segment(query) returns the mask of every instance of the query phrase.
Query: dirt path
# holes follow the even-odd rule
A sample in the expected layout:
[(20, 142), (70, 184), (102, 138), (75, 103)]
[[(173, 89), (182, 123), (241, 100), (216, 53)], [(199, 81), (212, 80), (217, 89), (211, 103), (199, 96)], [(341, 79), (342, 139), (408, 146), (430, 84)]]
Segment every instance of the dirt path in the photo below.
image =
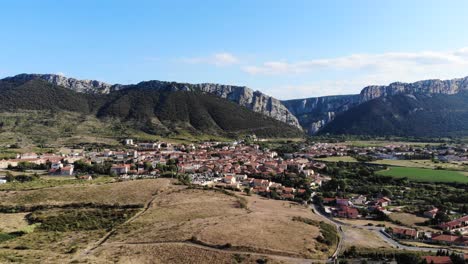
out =
[(205, 245), (203, 245), (188, 241), (175, 241), (171, 242), (116, 242), (105, 244), (109, 246), (116, 245), (169, 245), (167, 244), (176, 245), (188, 246), (192, 247), (207, 250), (219, 252), (231, 254), (238, 254), (255, 256), (262, 257), (267, 257), (282, 261), (284, 261), (288, 263), (301, 264), (321, 263), (325, 263), (328, 261), (321, 259), (309, 259), (297, 257), (290, 257), (276, 254), (268, 253), (257, 253), (249, 251), (232, 250), (226, 249), (222, 249)]
[[(113, 228), (113, 229), (108, 232), (100, 239), (91, 245), (89, 246), (73, 259), (72, 261), (77, 261), (90, 254), (96, 249), (100, 246), (104, 244), (116, 231), (117, 226)], [(132, 222), (139, 217), (145, 213), (146, 213), (149, 208), (150, 208), (154, 201), (157, 197), (158, 193), (155, 194), (151, 196), (153, 197), (148, 201), (145, 204), (142, 210), (137, 213), (122, 224), (121, 225), (127, 224)], [(169, 185), (169, 182), (166, 187), (166, 189)]]
[[(162, 245), (166, 244), (190, 246), (195, 248), (219, 252), (231, 254), (238, 254), (262, 257), (267, 257), (288, 263), (301, 264), (326, 263), (328, 260), (318, 259), (310, 259), (298, 257), (291, 257), (273, 253), (257, 253), (257, 252), (228, 249), (219, 248), (215, 246), (205, 245), (189, 241), (177, 241), (155, 242), (107, 242), (112, 235), (117, 231), (117, 226), (115, 228), (106, 233), (104, 236), (78, 254), (72, 261), (78, 261), (90, 255), (98, 248), (102, 246), (123, 245)], [(131, 223), (148, 211), (151, 207), (157, 197), (156, 193), (145, 205), (142, 210), (129, 219), (124, 224)]]

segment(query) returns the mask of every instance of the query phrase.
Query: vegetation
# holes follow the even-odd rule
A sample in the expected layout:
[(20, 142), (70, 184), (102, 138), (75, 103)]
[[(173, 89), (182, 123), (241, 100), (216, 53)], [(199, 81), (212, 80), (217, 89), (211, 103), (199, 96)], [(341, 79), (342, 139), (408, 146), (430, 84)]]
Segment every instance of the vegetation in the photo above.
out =
[(461, 172), (444, 170), (434, 170), (421, 168), (399, 167), (391, 167), (386, 170), (378, 171), (377, 173), (378, 175), (389, 176), (397, 178), (406, 178), (413, 181), (430, 182), (451, 182), (468, 183), (468, 177)]
[[(355, 107), (337, 116), (334, 121), (325, 126), (320, 132), (322, 134), (342, 134), (387, 136), (408, 136), (429, 137), (468, 136), (468, 94), (463, 92), (453, 95), (449, 95), (435, 94), (431, 95), (417, 94), (411, 96), (403, 95), (398, 95), (372, 100)], [(421, 111), (414, 111), (414, 109), (424, 109)]]
[(33, 224), (35, 223), (39, 223), (39, 229), (46, 231), (57, 231), (61, 232), (79, 230), (87, 230), (104, 229), (108, 230), (117, 225), (122, 223), (136, 213), (138, 209), (118, 209), (114, 208), (100, 209), (93, 208), (91, 209), (64, 209), (40, 211), (36, 211), (30, 214), (26, 217), (29, 222)]
[(225, 99), (199, 92), (173, 92), (169, 83), (164, 87), (152, 87), (150, 83), (105, 95), (101, 95), (80, 93), (36, 79), (28, 81), (1, 80), (0, 85), (1, 90), (0, 97), (0, 143), (5, 140), (10, 144), (34, 142), (36, 144), (50, 144), (57, 140), (66, 140), (72, 142), (96, 141), (108, 144), (115, 144), (117, 140), (133, 135), (137, 138), (141, 136), (160, 136), (176, 138), (180, 135), (202, 136), (207, 135), (235, 138), (241, 135), (255, 134), (261, 137), (300, 137), (304, 134), (298, 129), (271, 118), (247, 109)]
[(335, 245), (338, 243), (339, 237), (336, 229), (333, 225), (326, 223), (322, 221), (319, 224), (321, 235), (316, 239), (320, 242), (328, 245), (329, 246)]
[[(368, 196), (388, 195), (392, 200), (392, 205), (398, 206), (405, 205), (405, 210), (409, 210), (421, 213), (432, 206), (446, 210), (448, 209), (458, 211), (463, 208), (468, 200), (468, 184), (464, 183), (446, 182), (425, 182), (409, 181), (408, 178), (399, 178), (381, 175), (377, 175), (376, 171), (380, 171), (385, 168), (380, 165), (374, 165), (358, 163), (330, 162), (325, 169), (319, 172), (332, 176), (331, 180), (322, 185), (321, 189), (323, 197), (349, 197), (355, 194), (362, 194)], [(317, 196), (316, 201), (320, 203), (319, 199)]]

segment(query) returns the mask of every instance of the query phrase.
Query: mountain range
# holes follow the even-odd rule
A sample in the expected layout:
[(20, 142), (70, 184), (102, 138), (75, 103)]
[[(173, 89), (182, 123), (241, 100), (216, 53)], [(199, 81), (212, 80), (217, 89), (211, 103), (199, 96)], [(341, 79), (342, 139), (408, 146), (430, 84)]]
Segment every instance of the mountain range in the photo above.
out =
[(146, 133), (162, 135), (184, 131), (197, 134), (233, 135), (254, 133), (260, 136), (273, 137), (299, 136), (304, 132), (310, 135), (319, 134), (335, 134), (384, 135), (436, 137), (452, 135), (457, 136), (468, 136), (468, 77), (450, 80), (428, 80), (411, 83), (396, 82), (386, 86), (369, 86), (362, 89), (361, 94), (328, 96), (282, 101), (244, 86), (237, 86), (206, 83), (198, 84), (157, 81), (146, 81), (131, 85), (111, 84), (94, 80), (80, 80), (52, 74), (21, 74), (0, 80), (0, 109), (5, 113), (17, 111), (66, 111), (92, 116), (103, 122), (117, 120)]

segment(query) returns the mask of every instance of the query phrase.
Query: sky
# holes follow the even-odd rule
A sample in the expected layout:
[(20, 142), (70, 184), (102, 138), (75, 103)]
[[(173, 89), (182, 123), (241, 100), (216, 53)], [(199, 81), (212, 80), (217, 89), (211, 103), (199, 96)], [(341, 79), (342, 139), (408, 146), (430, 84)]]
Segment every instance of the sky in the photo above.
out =
[(76, 0), (0, 0), (0, 78), (23, 73), (53, 73), (81, 79), (95, 79), (111, 83), (129, 84), (147, 80), (159, 80), (198, 83), (207, 82), (246, 86), (281, 99), (306, 98), (326, 95), (359, 93), (366, 85), (385, 85), (395, 81), (411, 82), (424, 79), (448, 79), (468, 76), (468, 35), (466, 31), (468, 23), (468, 1), (394, 0), (390, 1), (360, 0), (316, 0), (208, 0), (198, 1), (168, 0), (164, 1)]

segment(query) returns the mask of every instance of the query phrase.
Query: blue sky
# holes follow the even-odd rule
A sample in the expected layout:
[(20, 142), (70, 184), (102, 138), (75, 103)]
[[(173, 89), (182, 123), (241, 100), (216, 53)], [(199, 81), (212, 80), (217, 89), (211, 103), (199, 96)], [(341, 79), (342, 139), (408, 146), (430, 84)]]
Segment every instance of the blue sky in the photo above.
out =
[(394, 81), (414, 81), (422, 79), (463, 77), (468, 75), (468, 34), (466, 34), (468, 1), (368, 1), (256, 0), (154, 1), (82, 0), (69, 1), (55, 0), (2, 0), (0, 4), (0, 77), (24, 73), (58, 73), (81, 79), (96, 79), (112, 83), (132, 83), (152, 79), (195, 83), (204, 82), (245, 85), (282, 99), (309, 97), (325, 95), (355, 93), (368, 84), (387, 84)]

